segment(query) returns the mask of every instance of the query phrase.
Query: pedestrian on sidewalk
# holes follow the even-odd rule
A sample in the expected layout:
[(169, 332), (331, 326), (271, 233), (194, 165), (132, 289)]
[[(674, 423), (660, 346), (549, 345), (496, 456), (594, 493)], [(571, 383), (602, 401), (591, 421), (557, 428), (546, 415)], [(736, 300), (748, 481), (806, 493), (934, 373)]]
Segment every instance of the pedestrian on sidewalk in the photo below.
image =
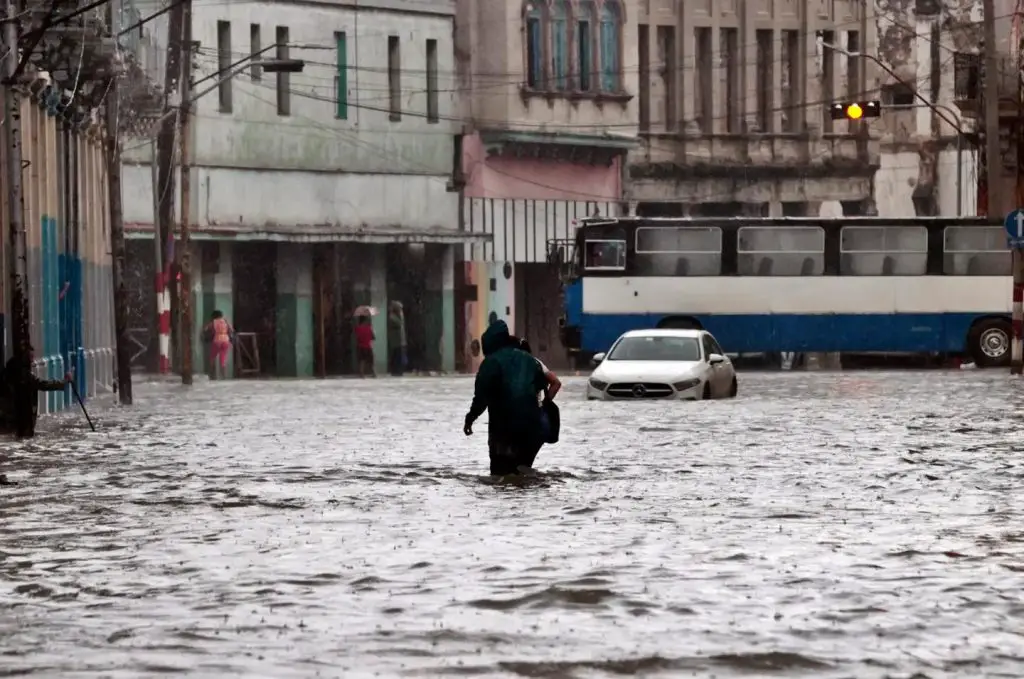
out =
[(211, 344), (210, 356), (213, 380), (227, 378), (227, 361), (233, 345), (235, 336), (234, 328), (220, 310), (214, 310), (211, 315), (211, 321), (204, 327), (203, 338)]
[(66, 373), (63, 380), (42, 380), (32, 373), (33, 354), (31, 348), (28, 355), (16, 355), (9, 359), (0, 378), (0, 423), (4, 430), (12, 432), (19, 438), (34, 438), (38, 414), (38, 400), (39, 392), (52, 392), (63, 391), (74, 379), (70, 372)]
[(357, 320), (355, 331), (357, 350), (357, 358), (360, 377), (366, 378), (367, 371), (371, 377), (376, 377), (373, 344), (375, 340), (375, 336), (369, 316), (359, 316)]
[(402, 376), (407, 366), (408, 358), (407, 347), (406, 324), (404, 314), (404, 307), (400, 301), (393, 301), (390, 305), (388, 320), (389, 330), (389, 343), (391, 348), (389, 354), (389, 372), (394, 376)]

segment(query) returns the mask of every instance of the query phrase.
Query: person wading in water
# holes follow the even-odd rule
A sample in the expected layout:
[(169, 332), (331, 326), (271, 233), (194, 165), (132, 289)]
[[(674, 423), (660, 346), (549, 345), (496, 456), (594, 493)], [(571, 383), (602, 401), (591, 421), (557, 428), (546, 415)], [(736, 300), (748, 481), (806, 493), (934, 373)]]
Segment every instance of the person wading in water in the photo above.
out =
[[(558, 407), (554, 402), (554, 398), (561, 388), (562, 384), (557, 376), (538, 358), (534, 357), (544, 374), (547, 387), (538, 394), (539, 406), (541, 410), (542, 438), (524, 459), (525, 466), (533, 467), (537, 455), (541, 447), (546, 443), (557, 443), (560, 431), (560, 412)], [(532, 356), (532, 350), (527, 340), (513, 337), (511, 341), (513, 346)]]
[(43, 380), (35, 376), (32, 372), (33, 354), (14, 356), (8, 360), (3, 372), (0, 391), (0, 413), (3, 428), (14, 433), (19, 438), (33, 438), (38, 417), (38, 397), (40, 392), (52, 392), (63, 391), (73, 378), (72, 373), (66, 373), (64, 380)]
[(538, 361), (528, 354), (513, 346), (506, 322), (499, 320), (491, 324), (480, 339), (484, 357), (476, 376), (473, 400), (465, 419), (463, 432), (469, 437), (473, 432), (472, 425), (485, 410), (489, 411), (488, 440), (491, 476), (503, 476), (520, 473), (526, 470), (543, 441), (541, 410), (538, 406), (537, 394), (546, 388), (547, 381)]
[(223, 313), (218, 310), (213, 310), (210, 321), (203, 330), (203, 336), (211, 344), (210, 357), (213, 380), (227, 378), (227, 362), (233, 343), (235, 331), (231, 325), (224, 317)]

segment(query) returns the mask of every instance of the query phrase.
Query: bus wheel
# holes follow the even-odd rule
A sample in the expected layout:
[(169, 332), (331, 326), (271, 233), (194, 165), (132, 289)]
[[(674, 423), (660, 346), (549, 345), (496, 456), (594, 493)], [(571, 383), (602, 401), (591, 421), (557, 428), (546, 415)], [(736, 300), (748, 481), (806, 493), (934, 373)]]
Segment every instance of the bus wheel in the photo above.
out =
[(973, 325), (968, 336), (968, 350), (978, 367), (1000, 367), (1009, 365), (1012, 330), (1010, 322), (1004, 319), (996, 318), (989, 318), (980, 321)]

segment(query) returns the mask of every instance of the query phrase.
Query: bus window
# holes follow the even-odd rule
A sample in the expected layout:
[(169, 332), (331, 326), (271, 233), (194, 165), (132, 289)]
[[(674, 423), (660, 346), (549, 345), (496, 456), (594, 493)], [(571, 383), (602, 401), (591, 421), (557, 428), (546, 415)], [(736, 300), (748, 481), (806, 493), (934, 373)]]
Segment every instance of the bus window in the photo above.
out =
[(822, 275), (824, 271), (824, 248), (825, 238), (824, 229), (816, 226), (799, 227), (783, 226), (741, 227), (737, 232), (738, 273), (747, 276), (803, 276)]
[(901, 276), (924, 275), (927, 271), (927, 228), (923, 226), (849, 226), (841, 228), (840, 237), (840, 275), (875, 276)]
[(944, 255), (943, 272), (948, 275), (989, 276), (1011, 276), (1011, 256), (1006, 244), (1006, 235), (1003, 228), (991, 226), (949, 226), (944, 229)]
[(626, 264), (626, 241), (610, 239), (589, 239), (584, 242), (584, 268), (588, 270), (601, 270), (624, 271)]
[(698, 227), (653, 226), (636, 228), (636, 254), (635, 259), (637, 274), (643, 276), (718, 276), (721, 270), (722, 231), (717, 227)]

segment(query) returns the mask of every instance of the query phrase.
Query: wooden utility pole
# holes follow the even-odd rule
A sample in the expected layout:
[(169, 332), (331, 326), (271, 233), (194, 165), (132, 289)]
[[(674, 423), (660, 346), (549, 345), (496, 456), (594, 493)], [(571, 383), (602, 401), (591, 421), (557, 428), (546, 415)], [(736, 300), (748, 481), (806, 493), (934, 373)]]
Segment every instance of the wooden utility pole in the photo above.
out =
[(19, 61), (18, 39), (19, 33), (18, 4), (13, 0), (7, 0), (6, 5), (7, 20), (4, 26), (3, 39), (6, 50), (4, 69), (7, 80), (4, 92), (5, 106), (5, 121), (4, 125), (7, 160), (6, 174), (9, 227), (9, 270), (11, 285), (10, 293), (12, 321), (11, 335), (13, 347), (12, 355), (22, 361), (30, 361), (30, 337), (28, 292), (26, 231), (23, 216), (21, 114), (21, 98), (10, 79), (16, 74)]
[(180, 203), (181, 214), (180, 221), (179, 267), (181, 279), (178, 287), (181, 324), (178, 333), (181, 345), (181, 374), (182, 384), (190, 386), (193, 382), (193, 344), (194, 322), (192, 300), (192, 277), (190, 243), (191, 187), (190, 175), (191, 117), (192, 38), (192, 0), (184, 0), (183, 25), (184, 56), (181, 79), (180, 148), (179, 152), (181, 192)]
[(126, 260), (126, 250), (122, 203), (121, 160), (121, 142), (118, 125), (119, 91), (118, 79), (116, 75), (111, 80), (105, 103), (106, 143), (110, 230), (112, 261), (114, 316), (116, 337), (116, 359), (119, 400), (122, 405), (132, 405), (131, 355), (128, 334), (128, 297), (124, 279)]
[[(180, 85), (184, 6), (182, 2), (173, 2), (168, 19), (167, 58), (165, 68), (164, 86), (166, 95), (164, 116), (161, 122), (156, 144), (156, 154), (153, 160), (156, 164), (156, 181), (153, 186), (154, 200), (157, 206), (157, 219), (154, 226), (156, 246), (161, 251), (173, 237), (174, 225), (175, 168), (174, 164), (176, 131), (180, 116), (169, 114), (180, 106)], [(159, 372), (165, 373), (170, 371), (170, 311), (167, 296), (163, 293), (168, 285), (174, 285), (164, 273), (172, 268), (169, 260), (156, 270), (156, 289), (161, 353), (159, 361)]]

